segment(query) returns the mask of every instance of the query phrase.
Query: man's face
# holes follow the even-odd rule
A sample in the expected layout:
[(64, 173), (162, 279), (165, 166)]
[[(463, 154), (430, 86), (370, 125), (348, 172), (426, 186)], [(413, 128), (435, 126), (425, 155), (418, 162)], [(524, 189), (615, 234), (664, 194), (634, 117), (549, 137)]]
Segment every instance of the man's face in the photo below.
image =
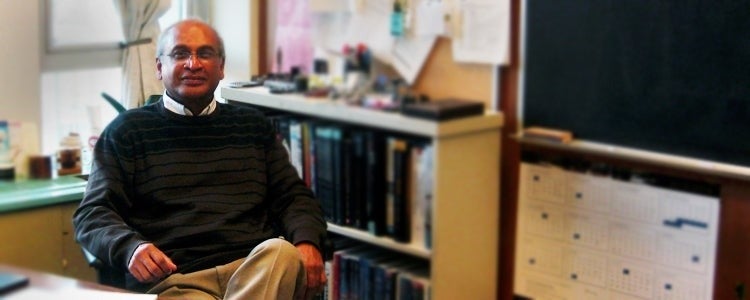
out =
[(156, 59), (158, 79), (162, 80), (168, 95), (177, 101), (199, 103), (213, 98), (213, 94), (219, 82), (224, 76), (224, 58), (220, 56), (218, 45), (218, 39), (210, 29), (196, 23), (188, 23), (179, 25), (169, 32), (164, 48), (164, 52)]

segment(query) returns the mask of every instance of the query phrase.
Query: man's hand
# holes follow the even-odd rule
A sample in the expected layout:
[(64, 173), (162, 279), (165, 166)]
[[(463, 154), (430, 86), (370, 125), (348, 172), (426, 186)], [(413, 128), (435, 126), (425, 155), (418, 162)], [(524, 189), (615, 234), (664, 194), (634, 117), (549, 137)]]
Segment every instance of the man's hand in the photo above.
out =
[(169, 275), (177, 269), (176, 265), (164, 253), (151, 243), (145, 243), (138, 246), (131, 257), (128, 263), (128, 271), (140, 282), (144, 283), (153, 282), (163, 278)]
[(301, 254), (303, 263), (306, 270), (307, 277), (306, 288), (304, 295), (304, 299), (311, 299), (322, 291), (325, 286), (327, 281), (324, 268), (324, 264), (321, 253), (313, 244), (303, 242), (296, 245), (297, 248)]

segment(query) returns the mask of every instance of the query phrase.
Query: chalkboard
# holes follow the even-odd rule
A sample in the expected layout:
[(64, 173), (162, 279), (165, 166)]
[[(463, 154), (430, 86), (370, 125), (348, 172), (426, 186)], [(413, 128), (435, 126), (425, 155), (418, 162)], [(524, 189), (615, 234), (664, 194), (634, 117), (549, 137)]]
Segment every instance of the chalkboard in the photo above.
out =
[(651, 0), (533, 0), (526, 2), (523, 104), (522, 120), (525, 126), (537, 125), (569, 130), (579, 139), (742, 166), (750, 166), (750, 1), (696, 0), (655, 1)]

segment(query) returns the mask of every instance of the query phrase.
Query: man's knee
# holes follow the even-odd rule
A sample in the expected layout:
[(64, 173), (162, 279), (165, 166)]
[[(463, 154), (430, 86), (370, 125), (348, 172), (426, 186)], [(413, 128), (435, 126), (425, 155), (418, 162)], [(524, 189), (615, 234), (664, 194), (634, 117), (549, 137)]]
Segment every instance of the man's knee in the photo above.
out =
[(260, 244), (252, 251), (251, 256), (263, 253), (272, 254), (276, 258), (275, 260), (279, 262), (283, 262), (292, 263), (292, 264), (301, 262), (301, 255), (295, 246), (289, 242), (283, 239), (277, 238), (273, 238), (265, 241)]

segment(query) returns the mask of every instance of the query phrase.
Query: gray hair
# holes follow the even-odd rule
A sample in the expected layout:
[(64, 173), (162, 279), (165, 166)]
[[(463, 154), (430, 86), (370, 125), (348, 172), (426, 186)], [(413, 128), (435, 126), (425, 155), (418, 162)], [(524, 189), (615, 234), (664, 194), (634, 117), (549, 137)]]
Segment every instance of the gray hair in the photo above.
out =
[(221, 58), (224, 59), (225, 57), (225, 52), (224, 43), (222, 38), (219, 34), (213, 27), (206, 23), (200, 20), (196, 19), (186, 19), (175, 23), (169, 26), (162, 31), (157, 42), (156, 55), (157, 58), (162, 55), (164, 55), (164, 51), (166, 46), (166, 42), (168, 34), (174, 30), (177, 26), (186, 23), (195, 23), (200, 24), (204, 26), (210, 30), (217, 37), (218, 45), (218, 51)]

